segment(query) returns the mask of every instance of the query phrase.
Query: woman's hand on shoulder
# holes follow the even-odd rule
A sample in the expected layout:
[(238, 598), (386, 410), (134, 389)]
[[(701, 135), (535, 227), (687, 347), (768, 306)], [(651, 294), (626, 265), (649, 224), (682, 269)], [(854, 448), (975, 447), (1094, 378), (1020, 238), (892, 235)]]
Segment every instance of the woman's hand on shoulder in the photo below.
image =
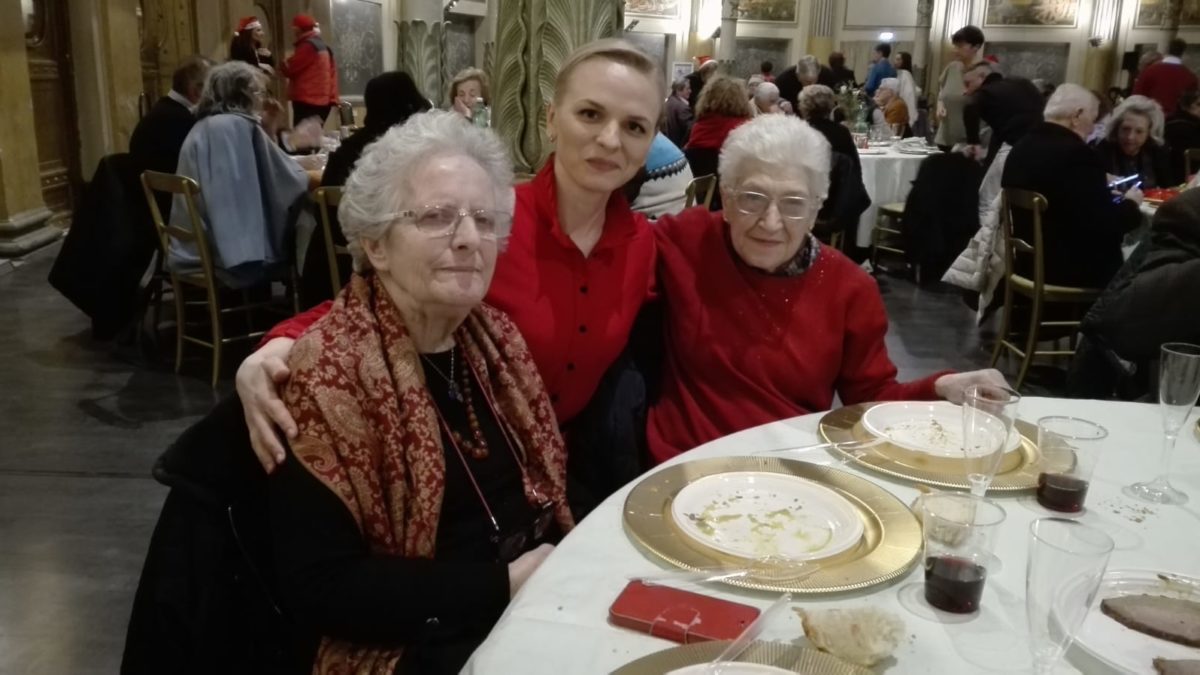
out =
[(525, 583), (552, 552), (555, 547), (550, 544), (542, 544), (536, 548), (523, 554), (508, 565), (510, 588), (510, 598), (515, 596)]
[(990, 368), (978, 370), (944, 375), (935, 380), (934, 388), (938, 396), (953, 403), (961, 404), (964, 398), (966, 388), (972, 385), (990, 385), (1008, 387), (1010, 386), (1003, 375), (998, 370)]
[(284, 449), (277, 435), (277, 430), (282, 430), (290, 440), (297, 436), (296, 424), (280, 397), (279, 390), (289, 380), (290, 372), (286, 364), (286, 359), (294, 343), (294, 339), (279, 337), (271, 340), (243, 361), (236, 374), (236, 388), (241, 401), (254, 452), (268, 474), (284, 461), (285, 455)]

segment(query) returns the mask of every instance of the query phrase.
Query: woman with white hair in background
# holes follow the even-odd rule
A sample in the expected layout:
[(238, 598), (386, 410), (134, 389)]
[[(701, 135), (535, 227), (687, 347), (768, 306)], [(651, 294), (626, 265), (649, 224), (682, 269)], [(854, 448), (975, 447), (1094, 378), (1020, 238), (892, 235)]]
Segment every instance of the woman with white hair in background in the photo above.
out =
[(877, 106), (873, 114), (874, 125), (887, 125), (894, 130), (899, 129), (902, 136), (907, 129), (910, 121), (907, 105), (899, 95), (900, 85), (898, 78), (884, 78), (880, 83), (874, 97), (874, 101)]
[(755, 116), (763, 114), (778, 113), (791, 113), (790, 106), (786, 101), (781, 100), (777, 86), (769, 82), (760, 83), (752, 97)]
[(1162, 108), (1156, 101), (1144, 96), (1136, 95), (1127, 98), (1114, 110), (1104, 139), (1098, 142), (1095, 147), (1102, 159), (1109, 174), (1118, 177), (1137, 175), (1143, 189), (1173, 187), (1183, 181), (1183, 177), (1175, 175), (1164, 139), (1165, 120)]
[(338, 217), (353, 257), (355, 274), (323, 319), (297, 340), (287, 359), (291, 375), (282, 397), (298, 428), (285, 461), (269, 480), (271, 527), (281, 603), (308, 636), (313, 672), (394, 673), (456, 673), (502, 613), (509, 600), (552, 549), (549, 543), (573, 524), (565, 499), (565, 451), (548, 395), (526, 343), (507, 314), (484, 304), (499, 254), (510, 231), (515, 202), (509, 158), (493, 132), (463, 124), (456, 112), (420, 112), (367, 147), (346, 185)]
[(665, 362), (660, 396), (650, 409), (647, 434), (651, 456), (657, 463), (706, 442), (760, 424), (830, 408), (835, 392), (843, 404), (880, 400), (960, 399), (968, 383), (1004, 383), (997, 370), (935, 374), (911, 383), (899, 383), (884, 340), (888, 321), (876, 282), (842, 253), (820, 244), (810, 232), (829, 190), (830, 146), (820, 133), (795, 117), (764, 114), (730, 132), (720, 154), (720, 188), (726, 208), (723, 214), (694, 209), (657, 221), (658, 281), (665, 298)]

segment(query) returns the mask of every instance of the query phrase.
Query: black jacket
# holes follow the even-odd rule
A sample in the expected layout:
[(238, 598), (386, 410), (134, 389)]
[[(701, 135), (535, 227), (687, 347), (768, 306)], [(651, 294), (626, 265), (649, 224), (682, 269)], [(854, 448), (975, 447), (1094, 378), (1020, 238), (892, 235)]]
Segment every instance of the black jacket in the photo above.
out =
[(705, 82), (700, 72), (696, 71), (685, 76), (689, 83), (691, 92), (688, 99), (688, 104), (692, 111), (695, 111), (701, 91)]
[[(1175, 178), (1180, 184), (1188, 179), (1184, 155), (1186, 150), (1200, 148), (1200, 118), (1178, 109), (1168, 120), (1165, 127), (1165, 140), (1170, 152), (1170, 159)], [(1193, 166), (1193, 171), (1200, 169), (1200, 166)]]
[(93, 338), (105, 341), (115, 336), (138, 315), (140, 281), (158, 247), (157, 238), (139, 181), (138, 172), (129, 153), (121, 153), (102, 158), (76, 206), (73, 221), (49, 275), (49, 283), (92, 319)]
[(853, 70), (844, 67), (838, 68), (830, 67), (831, 79), (832, 83), (831, 87), (836, 93), (842, 85), (847, 85), (852, 88), (857, 85), (856, 76)]
[(1200, 190), (1191, 190), (1164, 204), (1156, 213), (1152, 227), (1084, 318), (1081, 329), (1086, 340), (1076, 352), (1068, 380), (1068, 390), (1072, 396), (1107, 398), (1117, 393), (1124, 398), (1135, 398), (1146, 393), (1161, 344), (1174, 341), (1200, 343), (1200, 241)]
[(981, 86), (969, 99), (963, 113), (968, 143), (980, 144), (980, 122), (986, 123), (991, 130), (987, 159), (985, 163), (990, 164), (1003, 142), (1014, 146), (1032, 126), (1042, 121), (1045, 102), (1042, 94), (1031, 81), (1021, 78), (1004, 78), (998, 74), (993, 73), (986, 78)]
[[(1075, 133), (1057, 124), (1042, 122), (1033, 126), (1008, 155), (1002, 177), (1002, 187), (1036, 191), (1048, 199), (1048, 209), (1043, 220), (1044, 254), (1047, 284), (1104, 288), (1122, 264), (1121, 244), (1124, 233), (1141, 224), (1141, 215), (1136, 202), (1123, 200), (1116, 204), (1108, 187), (1105, 168), (1099, 156)], [(1014, 226), (1016, 236), (1032, 241), (1028, 223), (1016, 222)]]
[(869, 207), (871, 202), (863, 184), (861, 161), (857, 148), (849, 131), (846, 127), (829, 119), (812, 119), (807, 121), (810, 126), (822, 134), (830, 144), (832, 153), (829, 194), (818, 216), (818, 222), (828, 229), (817, 233), (822, 235), (842, 230), (846, 237), (844, 245), (848, 250), (856, 245), (855, 240), (859, 216)]
[(940, 279), (961, 251), (966, 248), (979, 226), (978, 213), (978, 192), (984, 173), (979, 163), (959, 153), (942, 153), (924, 159), (907, 197), (901, 225), (908, 262), (920, 265), (922, 281), (935, 282)]
[[(156, 102), (147, 115), (137, 123), (130, 140), (130, 152), (135, 170), (139, 176), (145, 169), (167, 173), (175, 173), (182, 144), (195, 123), (195, 117), (185, 106), (169, 97), (165, 96)], [(168, 211), (164, 211), (164, 218), (169, 214), (169, 202), (168, 198)]]
[(666, 119), (664, 133), (675, 145), (681, 149), (687, 144), (694, 117), (692, 108), (683, 100), (673, 94), (667, 98), (666, 109)]
[(1109, 174), (1118, 176), (1139, 175), (1142, 189), (1173, 187), (1183, 181), (1172, 168), (1169, 151), (1152, 139), (1147, 139), (1137, 157), (1130, 158), (1125, 156), (1118, 145), (1107, 140), (1102, 140), (1096, 143), (1095, 148)]
[[(796, 66), (792, 66), (786, 69), (775, 78), (774, 83), (779, 89), (781, 99), (789, 102), (794, 110), (798, 110), (798, 97), (803, 88), (798, 76)], [(836, 91), (837, 85), (833, 72), (827, 66), (821, 66), (816, 83), (828, 86)]]

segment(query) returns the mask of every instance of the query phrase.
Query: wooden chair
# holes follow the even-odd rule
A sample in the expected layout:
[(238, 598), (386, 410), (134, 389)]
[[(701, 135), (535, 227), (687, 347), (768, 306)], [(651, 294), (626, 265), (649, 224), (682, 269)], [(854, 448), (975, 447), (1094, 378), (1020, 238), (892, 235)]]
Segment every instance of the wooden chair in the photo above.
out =
[(706, 209), (710, 208), (713, 197), (717, 187), (717, 180), (715, 174), (708, 174), (693, 178), (689, 183), (685, 191), (686, 199), (685, 208), (689, 208), (698, 204), (703, 205)]
[(350, 253), (347, 246), (336, 244), (333, 237), (333, 227), (330, 215), (331, 209), (336, 210), (341, 200), (344, 189), (340, 186), (327, 186), (319, 188), (313, 192), (313, 199), (317, 205), (321, 229), (324, 239), (333, 296), (335, 299), (342, 289), (339, 261), (339, 256), (349, 257)]
[(876, 222), (871, 235), (871, 264), (873, 269), (878, 269), (878, 258), (879, 250), (905, 257), (906, 253), (904, 249), (899, 247), (902, 234), (899, 225), (903, 218), (905, 205), (903, 201), (880, 205), (878, 209)]
[(1184, 181), (1190, 180), (1194, 173), (1193, 170), (1200, 162), (1200, 148), (1191, 148), (1184, 151), (1185, 171)]
[[(1086, 309), (1101, 294), (1101, 289), (1060, 286), (1047, 284), (1044, 260), (1043, 235), (1043, 218), (1048, 205), (1045, 197), (1037, 192), (1006, 188), (1002, 193), (1001, 212), (1001, 226), (1005, 242), (1005, 291), (1001, 327), (991, 359), (991, 365), (995, 366), (1004, 352), (1014, 354), (1022, 360), (1015, 386), (1019, 391), (1036, 356), (1073, 356), (1079, 320), (1042, 321), (1046, 304), (1082, 306)], [(1037, 345), (1044, 329), (1071, 329), (1068, 350), (1038, 350)], [(1019, 334), (1013, 331), (1014, 296), (1021, 296), (1030, 302), (1029, 324), (1022, 346), (1017, 341)], [(1014, 220), (1015, 216), (1024, 216), (1021, 222), (1030, 224), (1029, 231), (1032, 235), (1032, 244), (1014, 235)], [(1033, 271), (1033, 279), (1017, 273), (1016, 262), (1021, 259), (1028, 260)]]
[[(225, 344), (240, 341), (257, 340), (266, 333), (262, 330), (252, 330), (251, 322), (255, 310), (272, 308), (270, 301), (251, 301), (248, 291), (242, 291), (242, 303), (232, 306), (222, 306), (222, 290), (228, 294), (234, 290), (219, 280), (215, 273), (208, 240), (196, 206), (196, 198), (200, 192), (198, 184), (189, 177), (146, 170), (141, 178), (143, 188), (159, 238), (160, 254), (166, 261), (172, 240), (194, 246), (200, 259), (199, 266), (194, 270), (180, 271), (167, 267), (173, 291), (176, 319), (176, 342), (175, 373), (181, 370), (184, 343), (189, 342), (213, 350), (211, 386), (216, 387), (220, 372), (222, 349)], [(188, 218), (186, 227), (181, 227), (165, 222), (154, 196), (156, 191), (181, 196)], [(185, 311), (188, 306), (205, 307), (210, 325), (209, 339), (189, 334)], [(225, 335), (222, 323), (223, 318), (234, 313), (244, 314), (247, 322), (247, 331), (241, 334)], [(184, 293), (187, 288), (204, 292), (204, 301), (185, 302)], [(295, 295), (294, 278), (290, 294)]]

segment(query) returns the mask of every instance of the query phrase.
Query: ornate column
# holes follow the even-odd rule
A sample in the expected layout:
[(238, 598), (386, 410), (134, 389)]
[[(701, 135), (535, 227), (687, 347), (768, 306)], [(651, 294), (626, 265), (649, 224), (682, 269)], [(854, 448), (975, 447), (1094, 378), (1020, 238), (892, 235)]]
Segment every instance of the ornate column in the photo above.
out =
[(738, 9), (741, 0), (722, 0), (720, 38), (716, 55), (720, 72), (732, 74), (736, 58), (736, 41)]
[(411, 74), (423, 94), (439, 106), (446, 104), (446, 87), (453, 74), (445, 72), (447, 67), (445, 56), (445, 24), (443, 20), (443, 0), (405, 0), (402, 5), (398, 30), (398, 68)]
[(25, 24), (21, 3), (0, 3), (0, 43), (10, 47), (0, 52), (0, 100), (0, 258), (21, 255), (51, 241), (61, 234), (61, 230), (45, 227), (51, 213), (44, 204), (38, 170), (38, 154), (28, 60), (26, 56), (24, 28)]
[(486, 14), (478, 29), (483, 33), (482, 66), (484, 71), (494, 80), (494, 68), (498, 17), (500, 0), (487, 0)]
[(913, 65), (917, 72), (913, 73), (916, 84), (924, 89), (928, 89), (929, 74), (931, 70), (929, 61), (931, 52), (929, 48), (931, 31), (934, 0), (918, 0), (913, 52)]
[(1115, 41), (1121, 5), (1120, 0), (1096, 0), (1094, 8), (1088, 46), (1085, 56), (1083, 86), (1098, 91), (1106, 91), (1111, 82), (1116, 59)]
[(825, 62), (828, 56), (834, 49), (834, 19), (836, 12), (836, 0), (814, 0), (811, 9), (810, 31), (807, 48), (807, 52), (817, 57), (821, 62)]
[(544, 132), (546, 106), (552, 99), (555, 79), (560, 66), (574, 49), (595, 39), (618, 36), (624, 28), (623, 0), (492, 0), (499, 2), (496, 49), (492, 73), (493, 87), (493, 126), (507, 142), (517, 172), (533, 173), (552, 151)]

